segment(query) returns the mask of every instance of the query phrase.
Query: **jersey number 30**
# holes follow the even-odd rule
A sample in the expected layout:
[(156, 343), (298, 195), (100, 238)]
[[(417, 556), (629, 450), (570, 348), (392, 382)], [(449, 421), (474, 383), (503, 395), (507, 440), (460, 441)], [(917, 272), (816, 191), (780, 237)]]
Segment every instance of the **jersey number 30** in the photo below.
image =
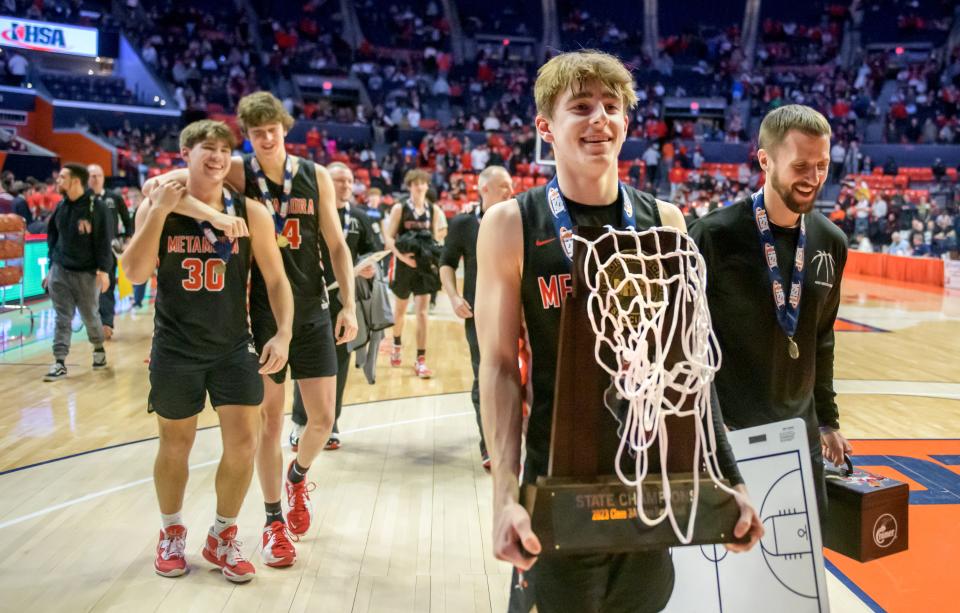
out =
[(183, 290), (194, 292), (204, 289), (208, 291), (221, 291), (224, 287), (224, 275), (218, 272), (218, 267), (225, 265), (224, 260), (217, 258), (209, 259), (204, 261), (198, 258), (185, 258), (182, 263), (183, 268), (187, 270), (187, 278), (182, 281)]

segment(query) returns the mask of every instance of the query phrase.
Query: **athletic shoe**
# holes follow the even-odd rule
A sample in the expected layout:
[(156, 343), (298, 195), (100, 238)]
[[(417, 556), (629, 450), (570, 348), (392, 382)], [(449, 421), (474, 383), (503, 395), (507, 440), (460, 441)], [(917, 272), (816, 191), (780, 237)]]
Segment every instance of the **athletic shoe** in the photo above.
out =
[(289, 436), (289, 441), (291, 448), (294, 452), (298, 451), (299, 440), (304, 430), (305, 426), (293, 422), (291, 430)]
[(229, 581), (236, 583), (245, 583), (253, 579), (255, 575), (255, 568), (244, 556), (241, 550), (242, 543), (236, 539), (237, 525), (231, 525), (218, 535), (214, 532), (214, 528), (210, 527), (202, 554), (207, 561), (219, 567), (224, 577)]
[(66, 378), (67, 374), (67, 370), (64, 364), (57, 361), (50, 369), (43, 379), (46, 382), (51, 382)]
[(491, 472), (491, 460), (488, 451), (482, 451), (482, 466), (486, 472)]
[(422, 379), (427, 379), (432, 377), (433, 371), (426, 366), (424, 356), (419, 356), (414, 366), (414, 371), (417, 376)]
[(94, 370), (98, 370), (103, 369), (107, 367), (107, 359), (105, 351), (103, 349), (93, 350), (93, 362), (92, 367)]
[(166, 577), (177, 577), (187, 573), (187, 568), (184, 551), (185, 547), (186, 529), (183, 525), (171, 525), (160, 532), (155, 563), (155, 570), (157, 574)]
[(281, 521), (275, 521), (263, 528), (262, 541), (261, 560), (268, 566), (278, 568), (292, 566), (296, 559), (296, 552), (290, 537), (294, 540), (298, 540), (296, 536), (290, 533), (285, 523)]
[(393, 367), (400, 367), (402, 362), (401, 346), (393, 345), (390, 355), (390, 365)]
[(103, 332), (105, 340), (111, 340), (113, 335), (113, 327), (104, 324), (103, 328)]
[(339, 437), (337, 433), (332, 433), (324, 447), (325, 450), (336, 450), (340, 448), (341, 444)]
[[(308, 493), (316, 487), (314, 483), (308, 483), (305, 479), (298, 483), (292, 483), (288, 477), (285, 481), (285, 489), (289, 510), (286, 519), (290, 531), (296, 535), (301, 535), (307, 532), (311, 524), (313, 509)], [(289, 475), (290, 468), (288, 464), (287, 475)]]

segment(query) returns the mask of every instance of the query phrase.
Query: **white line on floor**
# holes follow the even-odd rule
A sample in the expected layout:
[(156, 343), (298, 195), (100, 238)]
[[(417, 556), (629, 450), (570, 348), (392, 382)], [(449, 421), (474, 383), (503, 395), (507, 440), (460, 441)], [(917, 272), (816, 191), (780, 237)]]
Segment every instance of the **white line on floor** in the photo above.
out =
[[(89, 494), (73, 499), (9, 520), (0, 523), (0, 529), (6, 528), (91, 500), (141, 485), (152, 482), (153, 477), (141, 479)], [(475, 411), (465, 411), (457, 413), (398, 421), (342, 431), (341, 434), (346, 435), (393, 427), (470, 415), (475, 415)], [(190, 466), (191, 470), (218, 464), (220, 458)]]

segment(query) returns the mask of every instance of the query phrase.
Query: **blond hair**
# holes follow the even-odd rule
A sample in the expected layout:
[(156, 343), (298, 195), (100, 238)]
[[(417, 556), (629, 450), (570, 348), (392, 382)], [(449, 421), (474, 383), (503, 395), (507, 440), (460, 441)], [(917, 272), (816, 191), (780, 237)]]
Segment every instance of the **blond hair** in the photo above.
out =
[(797, 130), (809, 136), (826, 137), (832, 137), (832, 130), (828, 120), (821, 113), (810, 107), (802, 105), (791, 104), (780, 107), (767, 114), (762, 121), (759, 131), (758, 146), (762, 149), (769, 151), (781, 144), (791, 130)]
[(244, 131), (278, 121), (286, 132), (294, 125), (294, 119), (286, 110), (281, 101), (269, 92), (261, 91), (247, 95), (240, 99), (237, 108), (237, 116), (239, 124)]
[(210, 140), (221, 141), (225, 143), (232, 149), (236, 147), (236, 140), (233, 133), (227, 125), (223, 122), (205, 119), (194, 122), (186, 126), (180, 133), (179, 138), (179, 142), (181, 149), (191, 149), (197, 144)]
[(594, 81), (598, 82), (622, 100), (625, 111), (635, 108), (637, 101), (632, 74), (616, 56), (590, 49), (559, 54), (551, 59), (539, 68), (534, 88), (537, 113), (547, 118), (551, 118), (556, 100), (568, 89), (582, 89), (587, 82)]

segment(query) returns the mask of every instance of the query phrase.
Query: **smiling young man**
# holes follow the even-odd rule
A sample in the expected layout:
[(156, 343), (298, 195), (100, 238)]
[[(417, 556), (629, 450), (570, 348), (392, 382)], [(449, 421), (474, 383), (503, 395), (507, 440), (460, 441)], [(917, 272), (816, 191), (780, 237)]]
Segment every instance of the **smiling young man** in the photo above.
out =
[[(168, 181), (153, 191), (136, 212), (136, 233), (122, 257), (123, 266), (132, 283), (144, 283), (158, 269), (155, 326), (150, 361), (149, 411), (157, 415), (160, 439), (153, 475), (163, 524), (155, 562), (156, 573), (170, 577), (182, 575), (187, 571), (184, 549), (186, 534), (181, 512), (189, 470), (188, 459), (207, 394), (220, 420), (223, 450), (216, 478), (217, 506), (214, 526), (209, 530), (202, 556), (220, 568), (224, 577), (233, 582), (245, 582), (254, 578), (255, 568), (246, 560), (237, 540), (236, 519), (252, 478), (263, 389), (261, 374), (275, 373), (285, 366), (291, 334), (293, 299), (274, 238), (272, 219), (264, 208), (224, 185), (233, 146), (233, 135), (224, 123), (205, 120), (189, 124), (180, 135), (181, 156), (188, 164), (186, 185)], [(256, 259), (278, 327), (265, 344), (258, 363), (248, 324), (247, 284), (252, 258)], [(173, 212), (179, 202), (187, 195), (207, 207), (244, 220), (250, 236), (229, 240), (210, 225)]]
[[(264, 377), (261, 439), (257, 454), (257, 470), (265, 502), (266, 518), (261, 556), (265, 564), (278, 568), (294, 564), (297, 553), (286, 530), (301, 536), (309, 529), (313, 514), (306, 473), (326, 444), (334, 423), (337, 366), (335, 346), (352, 340), (357, 333), (353, 265), (335, 205), (334, 188), (328, 171), (310, 161), (285, 153), (285, 136), (294, 122), (279, 100), (268, 92), (256, 92), (239, 100), (237, 117), (255, 153), (233, 158), (227, 178), (228, 183), (244, 190), (246, 196), (263, 204), (273, 219), (276, 239), (293, 292), (295, 305), (289, 364), (292, 378), (298, 383), (309, 421), (301, 436), (296, 456), (284, 471), (281, 443), (286, 369)], [(277, 324), (268, 305), (263, 277), (255, 262), (251, 275), (250, 318), (257, 350), (276, 332)], [(185, 197), (176, 210), (242, 235), (245, 229)], [(324, 275), (325, 266), (332, 266), (343, 304), (333, 329)], [(284, 489), (289, 508), (286, 520), (282, 514), (281, 494)], [(330, 253), (326, 263), (320, 254)]]
[[(560, 611), (660, 611), (670, 597), (675, 573), (667, 550), (609, 555), (537, 557), (542, 547), (530, 527), (530, 516), (518, 500), (522, 440), (526, 441), (522, 480), (530, 484), (547, 473), (562, 299), (569, 288), (570, 260), (557, 233), (561, 215), (570, 215), (571, 226), (635, 226), (638, 231), (666, 225), (684, 229), (684, 219), (677, 208), (618, 182), (618, 156), (627, 133), (628, 113), (637, 104), (631, 74), (616, 57), (593, 51), (579, 51), (556, 56), (540, 68), (534, 89), (537, 107), (536, 127), (542, 139), (552, 145), (557, 164), (555, 180), (491, 208), (484, 216), (478, 239), (478, 288), (475, 307), (480, 351), (480, 398), (485, 437), (492, 458), (494, 546), (495, 556), (526, 572), (540, 613)], [(764, 532), (749, 500), (721, 426), (717, 432), (718, 454), (724, 475), (737, 486), (741, 515), (734, 531), (737, 536), (751, 535), (749, 544), (729, 546), (734, 550), (748, 550)], [(525, 397), (531, 408), (526, 433), (522, 438), (521, 386), (518, 365), (518, 341), (525, 329), (531, 354), (531, 389)], [(524, 596), (514, 589), (510, 610), (520, 611)], [(546, 290), (551, 284), (560, 289), (555, 294)]]
[(851, 447), (839, 432), (839, 414), (833, 387), (834, 325), (840, 301), (840, 283), (847, 252), (845, 235), (813, 207), (829, 173), (831, 128), (826, 118), (810, 107), (789, 104), (772, 111), (761, 121), (758, 160), (765, 173), (764, 187), (751, 197), (712, 212), (691, 225), (691, 232), (707, 264), (708, 297), (712, 321), (724, 358), (716, 384), (726, 423), (736, 429), (800, 417), (806, 422), (821, 518), (827, 506), (822, 457), (840, 465)]

